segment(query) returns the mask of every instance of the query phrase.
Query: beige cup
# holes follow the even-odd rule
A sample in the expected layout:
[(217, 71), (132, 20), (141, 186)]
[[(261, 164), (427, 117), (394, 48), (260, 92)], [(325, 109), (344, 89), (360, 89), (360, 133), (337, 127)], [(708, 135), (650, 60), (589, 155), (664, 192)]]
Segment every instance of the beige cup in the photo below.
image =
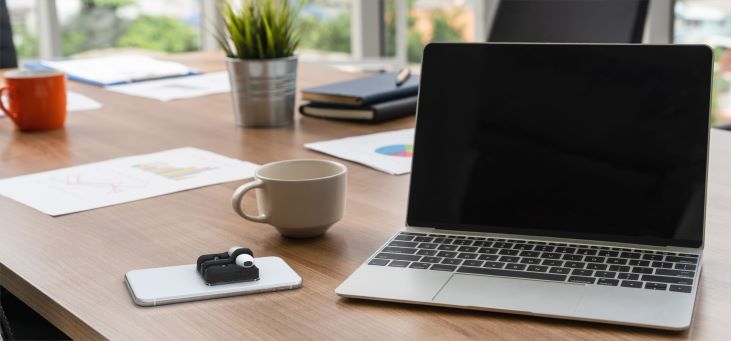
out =
[[(347, 181), (347, 167), (337, 162), (322, 160), (286, 160), (263, 165), (255, 172), (255, 180), (239, 187), (232, 196), (233, 210), (246, 220), (273, 225), (283, 236), (302, 238), (321, 235), (332, 225), (341, 219), (344, 211)], [(241, 202), (246, 193), (253, 189), (259, 189), (257, 196), (258, 215), (249, 214), (242, 209)]]

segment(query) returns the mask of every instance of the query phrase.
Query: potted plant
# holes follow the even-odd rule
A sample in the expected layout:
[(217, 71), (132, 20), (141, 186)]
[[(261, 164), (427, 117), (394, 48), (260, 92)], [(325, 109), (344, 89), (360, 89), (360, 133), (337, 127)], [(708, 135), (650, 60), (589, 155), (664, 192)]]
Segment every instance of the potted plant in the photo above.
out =
[(242, 0), (240, 8), (235, 8), (228, 0), (221, 10), (225, 25), (217, 34), (218, 42), (227, 55), (226, 62), (230, 80), (236, 125), (246, 127), (272, 127), (293, 124), (296, 84), (297, 57), (293, 54), (299, 42), (296, 16), (300, 9), (291, 4), (289, 0)]

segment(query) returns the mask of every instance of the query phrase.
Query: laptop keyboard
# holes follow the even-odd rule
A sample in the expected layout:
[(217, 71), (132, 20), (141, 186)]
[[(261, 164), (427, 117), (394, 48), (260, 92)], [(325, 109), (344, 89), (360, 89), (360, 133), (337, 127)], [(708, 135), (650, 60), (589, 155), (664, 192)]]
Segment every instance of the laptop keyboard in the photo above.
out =
[(369, 261), (368, 265), (397, 267), (540, 280), (645, 289), (686, 293), (691, 292), (699, 259), (698, 255), (603, 246), (466, 236), (401, 232)]

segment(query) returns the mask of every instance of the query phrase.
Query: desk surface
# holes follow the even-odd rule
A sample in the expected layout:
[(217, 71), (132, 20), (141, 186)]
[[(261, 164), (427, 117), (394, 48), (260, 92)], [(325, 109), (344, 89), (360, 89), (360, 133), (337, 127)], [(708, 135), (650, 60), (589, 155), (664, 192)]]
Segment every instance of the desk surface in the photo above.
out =
[[(347, 161), (350, 172), (346, 216), (323, 237), (309, 240), (284, 239), (269, 226), (252, 223), (239, 218), (230, 208), (229, 200), (234, 189), (245, 181), (217, 185), (54, 218), (0, 196), (0, 283), (73, 338), (149, 339), (154, 338), (198, 339), (206, 338), (351, 339), (495, 338), (548, 339), (640, 339), (673, 338), (720, 339), (731, 334), (731, 230), (727, 228), (731, 217), (731, 134), (713, 131), (712, 138), (708, 222), (704, 264), (693, 327), (688, 332), (676, 333), (618, 326), (442, 308), (342, 299), (333, 290), (404, 222), (409, 177), (388, 175)], [(244, 129), (235, 127), (228, 93), (166, 103), (109, 92), (102, 89), (71, 82), (70, 88), (104, 103), (101, 110), (70, 113), (65, 130), (32, 134), (15, 132), (9, 119), (0, 119), (0, 178), (185, 146), (192, 146), (257, 163), (294, 158), (330, 158), (305, 149), (303, 143), (414, 126), (413, 117), (373, 126), (328, 121), (298, 116), (294, 126), (274, 129)], [(257, 256), (280, 255), (305, 279), (302, 289), (149, 308), (135, 307), (122, 280), (124, 272), (135, 269), (192, 263), (199, 254), (228, 249), (232, 245), (248, 245)], [(299, 86), (309, 86), (356, 77), (324, 66), (301, 63), (298, 78)], [(224, 69), (223, 58), (218, 54), (196, 53), (171, 58), (207, 71)], [(254, 205), (254, 199), (247, 198), (246, 205)]]

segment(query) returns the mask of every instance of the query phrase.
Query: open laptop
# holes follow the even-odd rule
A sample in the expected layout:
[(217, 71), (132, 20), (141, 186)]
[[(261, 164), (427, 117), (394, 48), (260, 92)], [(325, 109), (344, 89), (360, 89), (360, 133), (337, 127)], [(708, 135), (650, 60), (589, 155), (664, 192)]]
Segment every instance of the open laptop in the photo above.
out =
[(689, 328), (701, 270), (706, 198), (712, 53), (707, 46), (538, 44), (431, 44), (426, 47), (423, 60), (406, 228), (397, 233), (335, 290), (339, 296), (484, 310), (678, 330)]

